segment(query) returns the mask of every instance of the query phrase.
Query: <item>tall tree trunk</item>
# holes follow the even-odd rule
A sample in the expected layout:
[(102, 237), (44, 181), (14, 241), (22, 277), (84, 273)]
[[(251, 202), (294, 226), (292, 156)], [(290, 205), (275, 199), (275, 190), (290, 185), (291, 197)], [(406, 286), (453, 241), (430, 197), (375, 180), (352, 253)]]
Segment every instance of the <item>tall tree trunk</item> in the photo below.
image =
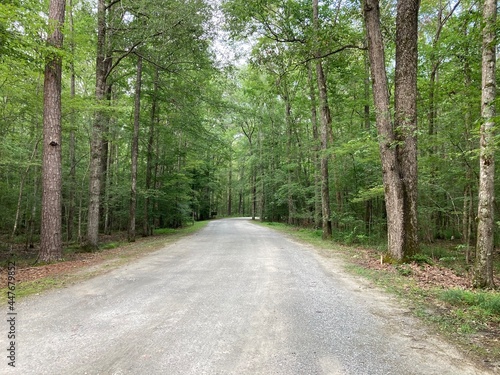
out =
[(314, 202), (314, 224), (315, 228), (319, 228), (322, 224), (321, 176), (321, 168), (319, 152), (320, 150), (320, 144), (318, 128), (317, 111), (317, 103), (312, 70), (310, 61), (307, 66), (308, 68), (308, 81), (310, 90), (311, 112), (311, 118), (313, 138), (314, 145), (313, 146), (314, 174), (314, 193), (315, 197)]
[[(321, 121), (320, 136), (320, 147), (322, 152), (320, 157), (321, 175), (321, 187), (322, 209), (322, 220), (323, 238), (328, 239), (332, 237), (332, 229), (329, 186), (329, 176), (328, 157), (325, 152), (328, 148), (328, 142), (331, 131), (331, 117), (328, 103), (328, 99), (326, 81), (322, 64), (320, 50), (315, 51), (316, 63), (316, 71), (319, 94), (320, 102)], [(318, 32), (319, 26), (318, 0), (313, 0), (313, 21), (315, 30)]]
[[(475, 224), (474, 205), (474, 189), (473, 185), (474, 177), (474, 172), (471, 165), (466, 160), (463, 164), (466, 171), (465, 185), (464, 190), (464, 203), (462, 219), (462, 233), (463, 243), (465, 247), (465, 260), (468, 265), (472, 262), (473, 232)], [(472, 120), (471, 116), (472, 108), (470, 101), (468, 101), (464, 112), (464, 137), (467, 141), (465, 148), (465, 152), (469, 152), (474, 148), (471, 141)], [(472, 73), (469, 65), (466, 60), (463, 69), (464, 67), (464, 82), (466, 89), (472, 88)], [(466, 32), (464, 36), (468, 36)]]
[[(77, 184), (76, 181), (76, 139), (75, 135), (76, 111), (73, 110), (71, 114), (71, 125), (69, 145), (70, 170), (69, 175), (68, 213), (67, 220), (67, 240), (69, 241), (73, 239), (74, 222), (75, 212), (75, 193)], [(75, 54), (74, 28), (73, 9), (73, 0), (69, 0), (68, 4), (69, 6), (69, 19), (71, 39), (70, 44), (70, 49), (72, 56), (72, 60), (70, 63), (70, 96), (73, 100), (76, 95), (76, 79), (74, 62)]]
[(286, 148), (287, 156), (287, 166), (286, 170), (287, 174), (287, 180), (288, 184), (287, 189), (288, 220), (288, 224), (291, 225), (295, 224), (295, 205), (293, 195), (292, 185), (293, 181), (293, 169), (292, 167), (294, 160), (293, 161), (294, 153), (292, 149), (293, 127), (293, 123), (291, 110), (291, 106), (288, 88), (286, 80), (282, 80), (283, 88), (283, 96), (285, 103), (285, 115), (287, 130), (287, 144)]
[[(368, 57), (367, 53), (364, 53), (364, 71), (365, 75), (364, 84), (364, 98), (365, 102), (364, 107), (364, 122), (363, 126), (366, 131), (369, 131), (371, 123), (370, 120), (370, 71)], [(365, 202), (365, 231), (367, 235), (371, 234), (372, 219), (373, 213), (373, 201), (374, 200), (370, 199)]]
[(395, 110), (395, 126), (396, 136), (399, 141), (396, 148), (403, 187), (403, 252), (402, 257), (409, 257), (418, 252), (417, 195), (418, 189), (417, 183), (418, 179), (417, 172), (417, 82), (418, 36), (418, 15), (420, 0), (399, 0), (397, 8), (396, 31)]
[(403, 258), (404, 252), (404, 228), (403, 209), (404, 205), (403, 186), (400, 177), (400, 167), (397, 159), (394, 136), (390, 114), (390, 105), (385, 63), (383, 39), (381, 31), (379, 0), (365, 0), (364, 7), (364, 16), (366, 25), (373, 94), (376, 113), (376, 120), (379, 137), (379, 145), (382, 167), (387, 217), (388, 250), (392, 257), (399, 260)]
[(65, 0), (51, 0), (49, 10), (49, 28), (51, 32), (46, 43), (55, 50), (48, 59), (45, 69), (44, 89), (43, 138), (42, 186), (41, 233), (41, 244), (39, 256), (40, 261), (48, 262), (60, 259), (62, 255), (62, 236), (61, 197), (62, 187), (61, 142), (62, 134), (61, 117), (61, 91), (62, 69), (62, 58), (57, 51), (61, 49), (63, 44), (63, 35), (62, 31), (65, 13)]
[[(112, 180), (111, 175), (111, 169), (113, 158), (112, 154), (113, 148), (113, 136), (110, 130), (111, 126), (111, 117), (108, 111), (106, 112), (102, 122), (101, 171), (101, 196), (100, 209), (99, 209), (101, 226), (105, 234), (111, 234), (111, 213), (109, 201), (111, 184)], [(112, 99), (112, 86), (106, 83), (106, 104), (110, 106)], [(108, 75), (112, 60), (108, 56), (106, 59), (105, 68)]]
[(152, 227), (150, 224), (150, 195), (149, 191), (152, 187), (153, 163), (153, 152), (155, 133), (155, 127), (157, 119), (157, 106), (158, 84), (159, 71), (156, 67), (154, 77), (153, 90), (151, 112), (149, 131), (149, 135), (147, 147), (146, 177), (146, 195), (144, 205), (143, 232), (143, 236), (147, 236), (152, 235)]
[[(91, 137), (91, 155), (89, 185), (89, 200), (87, 230), (87, 241), (86, 246), (93, 250), (98, 248), (99, 241), (98, 237), (99, 231), (99, 216), (101, 185), (102, 165), (101, 159), (102, 155), (102, 137), (103, 123), (107, 119), (101, 108), (97, 108), (95, 112)], [(97, 46), (96, 69), (96, 84), (95, 93), (97, 105), (101, 106), (105, 100), (106, 90), (107, 66), (106, 62), (107, 58), (106, 49), (106, 7), (105, 0), (98, 0), (97, 15)]]
[(485, 0), (483, 7), (483, 23), (482, 68), (482, 98), (481, 109), (482, 123), (480, 133), (480, 172), (478, 202), (478, 218), (476, 258), (473, 281), (473, 285), (478, 288), (494, 288), (493, 269), (494, 237), (494, 168), (495, 142), (494, 135), (495, 118), (496, 80), (495, 70), (496, 64), (496, 24), (497, 0)]
[(136, 232), (136, 222), (135, 218), (136, 214), (137, 198), (137, 193), (136, 189), (137, 185), (138, 150), (139, 138), (140, 114), (140, 102), (142, 79), (142, 57), (138, 55), (137, 66), (137, 72), (135, 94), (135, 101), (134, 122), (132, 142), (131, 153), (131, 183), (130, 200), (129, 221), (128, 242), (135, 242)]

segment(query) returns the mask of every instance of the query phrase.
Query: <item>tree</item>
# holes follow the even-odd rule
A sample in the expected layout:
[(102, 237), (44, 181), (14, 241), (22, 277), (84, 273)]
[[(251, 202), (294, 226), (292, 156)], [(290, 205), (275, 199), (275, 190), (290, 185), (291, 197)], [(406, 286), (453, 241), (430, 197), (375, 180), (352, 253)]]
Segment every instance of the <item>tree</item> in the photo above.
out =
[(494, 194), (495, 148), (494, 130), (495, 122), (496, 76), (495, 72), (496, 64), (496, 30), (497, 0), (485, 0), (483, 7), (483, 25), (482, 64), (482, 85), (481, 114), (482, 120), (480, 134), (480, 166), (477, 239), (475, 271), (473, 283), (475, 287), (482, 288), (486, 287), (490, 288), (494, 287), (493, 270), (494, 236)]
[(142, 57), (138, 55), (137, 62), (137, 72), (135, 94), (135, 99), (134, 120), (131, 153), (131, 183), (130, 198), (129, 221), (129, 225), (128, 238), (129, 242), (135, 242), (136, 224), (135, 215), (136, 217), (137, 197), (137, 174), (139, 146), (139, 134), (140, 120), (142, 73)]
[[(320, 50), (313, 52), (316, 60), (316, 74), (318, 86), (320, 102), (321, 123), (320, 132), (320, 148), (321, 152), (320, 157), (321, 181), (322, 222), (323, 234), (323, 239), (329, 239), (332, 235), (332, 229), (329, 186), (329, 180), (328, 157), (325, 152), (328, 148), (328, 136), (331, 132), (331, 127), (332, 123), (331, 119), (330, 110), (328, 103), (327, 85), (322, 63)], [(318, 33), (319, 29), (318, 0), (313, 0), (313, 21), (315, 32)]]
[(47, 43), (50, 48), (45, 69), (44, 90), (43, 141), (42, 188), (41, 246), (38, 260), (47, 262), (60, 259), (62, 254), (62, 244), (61, 193), (62, 189), (61, 178), (62, 173), (61, 154), (61, 92), (62, 70), (62, 58), (60, 53), (63, 43), (63, 35), (62, 31), (65, 13), (65, 0), (51, 0), (49, 8), (49, 35)]
[(86, 246), (92, 249), (97, 249), (99, 241), (99, 211), (101, 190), (102, 158), (102, 134), (105, 118), (103, 107), (107, 90), (106, 80), (109, 73), (111, 59), (108, 56), (106, 45), (106, 16), (107, 8), (105, 0), (98, 0), (97, 17), (97, 43), (96, 66), (96, 73), (95, 96), (98, 108), (96, 109), (92, 128), (91, 143), (90, 177), (89, 180), (89, 199)]
[(396, 29), (396, 71), (395, 116), (394, 131), (390, 111), (390, 102), (385, 63), (384, 44), (381, 30), (379, 0), (366, 0), (364, 7), (364, 14), (367, 32), (368, 46), (378, 133), (380, 153), (382, 164), (387, 216), (388, 250), (392, 257), (397, 260), (413, 255), (417, 247), (416, 190), (417, 186), (416, 173), (417, 168), (416, 139), (416, 85), (417, 51), (418, 0), (399, 0), (398, 5)]

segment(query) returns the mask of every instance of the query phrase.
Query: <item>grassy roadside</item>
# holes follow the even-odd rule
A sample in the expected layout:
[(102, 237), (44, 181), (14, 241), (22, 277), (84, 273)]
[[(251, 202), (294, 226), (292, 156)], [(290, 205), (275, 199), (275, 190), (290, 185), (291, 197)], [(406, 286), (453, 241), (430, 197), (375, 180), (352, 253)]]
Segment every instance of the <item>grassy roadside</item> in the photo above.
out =
[[(78, 247), (67, 246), (63, 252), (63, 261), (45, 265), (32, 266), (24, 259), (13, 259), (16, 264), (16, 270), (15, 297), (17, 301), (21, 298), (51, 289), (64, 287), (105, 273), (124, 265), (132, 261), (169, 245), (201, 229), (207, 225), (209, 221), (197, 222), (193, 225), (178, 229), (157, 229), (152, 237), (138, 238), (136, 242), (130, 243), (118, 240), (114, 240), (102, 243), (99, 251), (92, 253), (79, 253)], [(2, 267), (1, 272), (3, 277), (0, 292), (0, 304), (7, 303), (8, 285), (6, 278), (7, 267)]]
[[(394, 295), (419, 318), (433, 329), (457, 344), (469, 355), (490, 368), (500, 368), (500, 293), (496, 291), (476, 291), (454, 283), (453, 275), (466, 272), (449, 263), (451, 256), (444, 254), (440, 257), (431, 257), (424, 254), (416, 258), (413, 264), (389, 265), (379, 268), (371, 268), (370, 264), (380, 263), (381, 251), (353, 246), (346, 246), (322, 240), (321, 231), (294, 227), (277, 223), (255, 223), (291, 235), (294, 239), (316, 246), (326, 256), (331, 255), (340, 256), (345, 263), (345, 269), (352, 274), (365, 278)], [(440, 285), (423, 286), (417, 276), (416, 270), (421, 278), (426, 278), (425, 274), (419, 274), (429, 268), (432, 262), (433, 271), (440, 269), (447, 281)], [(367, 262), (367, 257), (372, 259)]]

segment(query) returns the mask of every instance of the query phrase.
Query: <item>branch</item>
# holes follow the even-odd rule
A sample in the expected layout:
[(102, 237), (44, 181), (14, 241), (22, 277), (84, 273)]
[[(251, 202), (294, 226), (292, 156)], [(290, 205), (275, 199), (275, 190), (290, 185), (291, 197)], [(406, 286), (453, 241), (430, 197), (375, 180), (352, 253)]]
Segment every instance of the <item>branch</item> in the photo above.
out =
[(125, 57), (129, 56), (130, 54), (134, 52), (135, 48), (136, 48), (141, 44), (144, 42), (141, 40), (133, 45), (132, 47), (116, 60), (116, 61), (111, 67), (106, 74), (105, 79), (107, 79), (111, 73)]
[(123, 0), (115, 0), (113, 1), (109, 4), (106, 6), (105, 5), (105, 10), (107, 10), (113, 6), (114, 5), (122, 1)]
[(116, 60), (116, 61), (111, 67), (107, 73), (105, 77), (105, 79), (107, 79), (111, 73), (118, 65), (123, 59), (133, 53), (135, 53), (135, 49), (149, 38), (153, 38), (161, 35), (165, 33), (163, 31), (152, 35), (144, 39), (139, 41), (132, 45), (132, 47)]
[(277, 42), (284, 43), (298, 43), (296, 42), (303, 44), (306, 42), (304, 39), (300, 39), (295, 37), (289, 38), (280, 38), (278, 34), (274, 31), (273, 31), (271, 27), (268, 23), (264, 22), (262, 22), (264, 26), (268, 31), (271, 35), (266, 35), (266, 37)]
[(327, 53), (323, 55), (317, 55), (307, 59), (297, 64), (300, 65), (305, 64), (313, 60), (322, 59), (341, 52), (347, 49), (352, 49), (367, 50), (367, 47), (362, 47), (355, 45), (345, 45), (333, 51)]

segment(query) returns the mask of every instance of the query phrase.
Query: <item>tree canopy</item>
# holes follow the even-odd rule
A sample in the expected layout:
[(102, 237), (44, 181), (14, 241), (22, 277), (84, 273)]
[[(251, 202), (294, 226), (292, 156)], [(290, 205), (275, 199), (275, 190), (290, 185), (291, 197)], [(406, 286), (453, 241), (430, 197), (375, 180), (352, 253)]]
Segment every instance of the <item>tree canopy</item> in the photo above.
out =
[[(72, 0), (67, 3), (62, 48), (46, 43), (54, 28), (46, 1), (11, 0), (0, 3), (0, 93), (1, 100), (0, 183), (0, 232), (6, 243), (24, 243), (26, 247), (38, 246), (42, 221), (44, 68), (55, 53), (62, 62), (61, 112), (61, 194), (62, 242), (90, 244), (96, 249), (101, 234), (130, 229), (132, 214), (139, 234), (149, 235), (159, 228), (184, 226), (194, 220), (237, 215), (316, 228), (336, 241), (365, 244), (391, 244), (392, 209), (387, 200), (393, 185), (385, 178), (393, 166), (386, 163), (384, 152), (392, 153), (399, 164), (394, 180), (401, 179), (403, 195), (411, 190), (415, 233), (413, 249), (391, 254), (400, 259), (414, 254), (420, 244), (444, 240), (452, 241), (463, 250), (464, 263), (474, 261), (477, 238), (490, 233), (494, 246), (499, 242), (493, 234), (499, 224), (492, 218), (489, 232), (477, 231), (481, 159), (497, 156), (496, 116), (482, 112), (484, 50), (498, 41), (484, 42), (487, 16), (483, 4), (466, 0), (413, 2), (416, 32), (413, 91), (400, 91), (408, 74), (401, 56), (410, 48), (403, 33), (405, 2), (351, 1), (225, 0), (218, 2), (202, 0), (142, 1)], [(385, 71), (388, 125), (395, 136), (380, 132), (381, 107), (377, 105), (375, 65)], [(377, 8), (383, 59), (371, 54), (374, 41), (369, 16)], [(481, 148), (480, 137), (485, 131), (490, 135), (487, 151)], [(414, 161), (405, 161), (414, 139)], [(497, 182), (487, 185), (494, 199)], [(404, 102), (409, 92), (416, 93), (412, 103)], [(491, 219), (498, 205), (487, 206)], [(414, 115), (407, 112), (405, 105), (414, 105)], [(239, 57), (244, 50), (250, 51), (245, 59)], [(141, 75), (136, 74), (141, 60)]]

